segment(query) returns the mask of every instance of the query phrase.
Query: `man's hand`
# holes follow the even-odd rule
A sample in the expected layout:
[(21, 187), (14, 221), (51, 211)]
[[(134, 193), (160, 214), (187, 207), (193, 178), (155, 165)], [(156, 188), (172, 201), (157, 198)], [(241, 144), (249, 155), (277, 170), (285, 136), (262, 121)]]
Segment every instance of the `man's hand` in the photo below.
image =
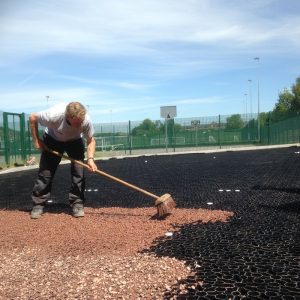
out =
[(96, 163), (95, 165), (94, 159), (91, 158), (87, 160), (87, 163), (91, 170), (92, 171), (94, 172), (98, 169)]
[(39, 139), (37, 139), (34, 141), (34, 145), (36, 149), (41, 150), (45, 149), (43, 142)]

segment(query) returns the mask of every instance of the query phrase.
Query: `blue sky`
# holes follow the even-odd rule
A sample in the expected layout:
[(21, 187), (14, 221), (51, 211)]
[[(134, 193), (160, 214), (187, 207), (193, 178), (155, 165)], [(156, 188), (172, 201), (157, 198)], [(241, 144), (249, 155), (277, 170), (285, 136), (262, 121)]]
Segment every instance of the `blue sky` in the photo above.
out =
[(160, 119), (160, 106), (177, 106), (177, 117), (198, 117), (250, 112), (257, 112), (258, 80), (260, 84), (260, 111), (272, 110), (278, 98), (278, 93), (285, 88), (290, 88), (300, 74), (300, 0), (254, 0), (250, 1), (228, 0), (55, 0), (48, 1), (34, 0), (0, 0), (0, 110), (12, 112), (23, 112), (28, 113), (45, 109), (49, 106), (61, 102), (80, 101), (88, 107), (93, 121), (103, 122), (151, 119)]

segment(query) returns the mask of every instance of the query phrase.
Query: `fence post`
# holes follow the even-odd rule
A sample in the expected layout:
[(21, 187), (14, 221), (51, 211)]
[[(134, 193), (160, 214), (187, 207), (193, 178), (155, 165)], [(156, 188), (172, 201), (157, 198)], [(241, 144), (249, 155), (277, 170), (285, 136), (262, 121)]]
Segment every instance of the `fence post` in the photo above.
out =
[(221, 146), (220, 133), (221, 126), (220, 121), (220, 114), (219, 117), (219, 128), (218, 132), (219, 146), (220, 150), (221, 148)]
[(173, 130), (173, 152), (176, 152), (176, 133), (174, 128), (175, 126), (175, 121), (174, 119)]
[(8, 167), (10, 164), (10, 151), (9, 134), (8, 117), (8, 113), (4, 112), (3, 113), (3, 121), (4, 139), (4, 148), (5, 162)]
[(129, 143), (129, 152), (131, 156), (132, 152), (132, 142), (131, 127), (131, 122), (129, 119), (129, 126), (128, 124), (129, 128), (129, 137), (128, 135)]
[(168, 151), (168, 134), (167, 127), (168, 123), (167, 125), (168, 120), (169, 119), (165, 118), (165, 148), (167, 153)]
[[(300, 143), (300, 131), (298, 128), (298, 143)], [(299, 121), (297, 118), (297, 124), (299, 124), (300, 119)], [(300, 118), (300, 115), (299, 116)]]
[(31, 148), (31, 134), (30, 123), (28, 119), (27, 124), (27, 142), (28, 152), (27, 152), (30, 157), (32, 153)]
[(269, 117), (268, 128), (268, 145), (270, 145), (271, 141), (271, 117)]
[(21, 114), (20, 115), (20, 139), (21, 153), (21, 157), (23, 161), (23, 163), (25, 163), (26, 157), (25, 137), (25, 114), (23, 113)]

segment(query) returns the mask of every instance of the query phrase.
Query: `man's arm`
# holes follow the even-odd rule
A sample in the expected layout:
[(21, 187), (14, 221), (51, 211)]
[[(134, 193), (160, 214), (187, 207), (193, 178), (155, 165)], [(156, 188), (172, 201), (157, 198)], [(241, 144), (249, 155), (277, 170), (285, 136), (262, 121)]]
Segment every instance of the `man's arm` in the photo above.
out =
[(33, 140), (34, 145), (36, 149), (43, 149), (43, 145), (39, 137), (38, 132), (38, 114), (36, 113), (31, 113), (29, 119), (31, 132)]
[(87, 138), (87, 163), (93, 172), (97, 170), (97, 167), (94, 161), (95, 150), (96, 146), (96, 142), (94, 138), (92, 136), (91, 138)]

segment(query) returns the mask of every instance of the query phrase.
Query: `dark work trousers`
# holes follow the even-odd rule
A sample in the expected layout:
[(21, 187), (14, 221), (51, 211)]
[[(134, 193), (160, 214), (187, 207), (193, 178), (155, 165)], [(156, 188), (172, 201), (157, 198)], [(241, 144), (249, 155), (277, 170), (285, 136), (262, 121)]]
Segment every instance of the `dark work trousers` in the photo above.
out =
[[(50, 196), (53, 179), (58, 166), (62, 158), (46, 151), (43, 151), (41, 155), (39, 167), (38, 176), (33, 186), (32, 197), (33, 205), (45, 205)], [(73, 141), (61, 142), (54, 139), (50, 136), (44, 133), (43, 141), (48, 148), (56, 151), (62, 154), (66, 152), (68, 156), (76, 160), (83, 161), (84, 159), (84, 144), (81, 138)], [(69, 193), (69, 200), (71, 205), (76, 203), (82, 204), (84, 203), (85, 179), (83, 166), (71, 162), (71, 179), (72, 181)]]

